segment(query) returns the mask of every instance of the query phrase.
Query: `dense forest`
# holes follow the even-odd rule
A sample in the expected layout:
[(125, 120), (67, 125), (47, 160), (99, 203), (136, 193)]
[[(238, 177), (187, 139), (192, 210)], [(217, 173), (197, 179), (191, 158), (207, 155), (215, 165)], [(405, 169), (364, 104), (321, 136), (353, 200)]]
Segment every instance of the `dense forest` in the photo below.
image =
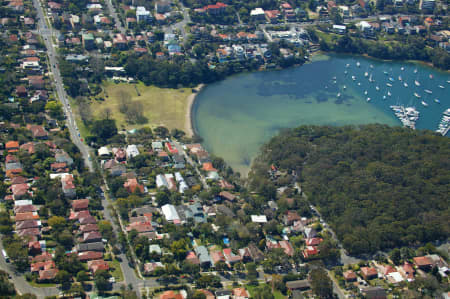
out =
[(381, 125), (367, 125), (358, 127), (348, 126), (344, 127), (306, 126), (284, 131), (269, 141), (263, 148), (250, 174), (250, 182), (266, 180), (266, 184), (273, 184), (267, 171), (271, 163), (282, 170), (296, 171), (297, 179), (311, 202), (318, 206), (322, 214), (335, 231), (346, 249), (352, 254), (372, 253), (396, 247), (418, 245), (422, 243), (446, 239), (450, 234), (450, 206), (449, 202), (450, 178), (450, 139), (438, 135), (429, 131), (413, 131), (404, 128)]

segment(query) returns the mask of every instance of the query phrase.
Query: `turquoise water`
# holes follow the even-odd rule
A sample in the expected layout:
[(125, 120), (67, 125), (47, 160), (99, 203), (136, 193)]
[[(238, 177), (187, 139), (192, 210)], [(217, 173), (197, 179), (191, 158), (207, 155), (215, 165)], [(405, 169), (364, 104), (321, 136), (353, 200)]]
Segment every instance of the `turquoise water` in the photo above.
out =
[[(198, 96), (193, 108), (193, 124), (196, 131), (204, 140), (203, 145), (210, 152), (225, 159), (228, 164), (243, 174), (247, 173), (252, 159), (256, 156), (261, 145), (283, 128), (295, 127), (303, 124), (330, 125), (381, 123), (392, 125), (402, 125), (388, 106), (398, 104), (415, 107), (421, 113), (415, 128), (436, 130), (443, 111), (450, 107), (450, 86), (447, 82), (450, 78), (448, 73), (439, 72), (428, 67), (411, 63), (379, 61), (357, 56), (318, 56), (315, 61), (300, 67), (282, 70), (241, 74), (207, 86)], [(367, 71), (376, 82), (369, 82), (369, 77), (364, 76)], [(423, 99), (429, 106), (425, 107), (420, 103)], [(415, 79), (421, 83), (419, 88), (414, 83)], [(432, 90), (431, 95), (424, 92), (425, 89)], [(420, 100), (414, 96), (414, 92), (420, 95)], [(435, 98), (439, 99), (441, 104), (434, 103)], [(404, 86), (402, 82), (407, 82), (408, 88)], [(437, 87), (441, 84), (445, 89)], [(367, 103), (367, 97), (372, 99)], [(392, 88), (385, 84), (390, 83)], [(398, 80), (399, 75), (403, 81)]]

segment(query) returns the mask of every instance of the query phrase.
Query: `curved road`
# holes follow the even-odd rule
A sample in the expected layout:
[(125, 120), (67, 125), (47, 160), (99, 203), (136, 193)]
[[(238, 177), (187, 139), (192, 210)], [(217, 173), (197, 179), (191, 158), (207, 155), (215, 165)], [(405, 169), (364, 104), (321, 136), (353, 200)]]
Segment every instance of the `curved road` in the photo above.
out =
[[(0, 255), (0, 268), (5, 271), (10, 275), (11, 275), (11, 279), (18, 293), (23, 294), (28, 293), (36, 295), (39, 298), (44, 298), (48, 296), (54, 296), (59, 294), (59, 289), (56, 287), (47, 287), (43, 288), (31, 286), (24, 278), (23, 274), (17, 272), (11, 264), (6, 262), (3, 256), (4, 255)], [(0, 251), (3, 250), (2, 242), (0, 242)]]

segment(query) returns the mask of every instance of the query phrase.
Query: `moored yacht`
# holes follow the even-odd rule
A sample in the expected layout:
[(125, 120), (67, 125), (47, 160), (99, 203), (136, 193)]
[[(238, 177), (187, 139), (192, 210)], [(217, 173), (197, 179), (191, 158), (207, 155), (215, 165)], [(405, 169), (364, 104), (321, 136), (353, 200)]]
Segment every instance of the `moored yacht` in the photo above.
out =
[(417, 93), (415, 91), (414, 96), (416, 96), (417, 98), (421, 98), (421, 96)]
[(424, 107), (428, 107), (428, 103), (424, 102), (426, 101), (421, 101), (421, 103)]
[(416, 80), (414, 82), (416, 86), (420, 86), (420, 82)]
[(427, 89), (424, 90), (424, 91), (429, 94), (432, 94), (432, 91)]

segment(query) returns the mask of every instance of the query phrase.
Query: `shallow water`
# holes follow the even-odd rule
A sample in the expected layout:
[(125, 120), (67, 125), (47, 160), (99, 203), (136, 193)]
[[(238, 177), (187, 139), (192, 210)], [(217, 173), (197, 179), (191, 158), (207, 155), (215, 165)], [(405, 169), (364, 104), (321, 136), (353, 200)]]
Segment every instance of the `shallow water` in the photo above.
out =
[[(357, 56), (332, 55), (318, 57), (316, 61), (299, 67), (277, 71), (271, 71), (241, 74), (208, 86), (198, 95), (193, 108), (193, 119), (194, 129), (204, 140), (203, 145), (210, 152), (223, 158), (235, 170), (244, 174), (248, 172), (251, 161), (256, 155), (261, 145), (283, 128), (295, 127), (303, 124), (330, 125), (381, 123), (392, 125), (401, 125), (393, 113), (389, 106), (399, 104), (416, 107), (420, 112), (420, 119), (416, 124), (416, 128), (436, 130), (443, 111), (450, 107), (450, 85), (446, 82), (450, 77), (448, 73), (442, 73), (428, 67), (410, 63), (394, 62), (384, 62)], [(367, 71), (376, 82), (369, 83), (369, 76), (363, 76)], [(407, 89), (399, 79), (399, 75), (408, 85)], [(428, 107), (421, 106), (422, 99), (428, 103)], [(415, 86), (414, 80), (420, 81), (421, 87)], [(435, 97), (441, 100), (441, 105), (434, 102)], [(425, 88), (432, 91), (431, 95), (424, 92)], [(420, 95), (421, 99), (414, 97), (414, 91)], [(365, 101), (367, 97), (371, 98), (370, 102)], [(359, 60), (360, 67), (355, 66)], [(393, 84), (389, 88), (386, 83)], [(441, 89), (438, 85), (446, 87)]]

